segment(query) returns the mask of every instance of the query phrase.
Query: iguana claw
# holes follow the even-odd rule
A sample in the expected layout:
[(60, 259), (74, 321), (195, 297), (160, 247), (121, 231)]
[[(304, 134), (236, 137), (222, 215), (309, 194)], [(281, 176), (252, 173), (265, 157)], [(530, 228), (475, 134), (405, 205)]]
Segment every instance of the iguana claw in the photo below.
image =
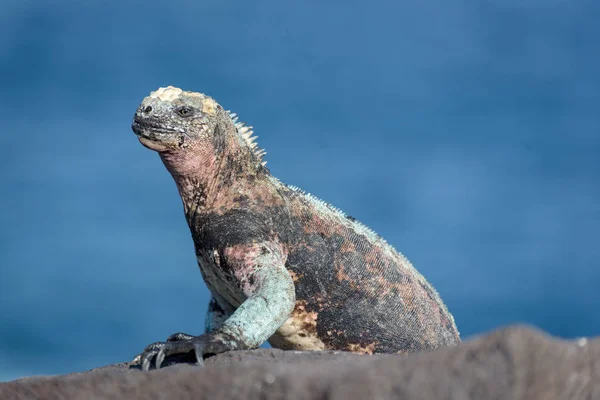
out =
[(138, 361), (141, 366), (142, 370), (146, 371), (150, 370), (153, 360), (156, 369), (160, 369), (165, 359), (170, 356), (181, 355), (194, 352), (198, 367), (204, 365), (203, 359), (205, 355), (222, 353), (230, 350), (239, 349), (240, 347), (236, 340), (229, 335), (221, 333), (209, 333), (198, 336), (194, 336), (183, 333), (177, 333), (168, 337), (166, 342), (159, 342), (153, 343), (146, 347), (142, 353), (134, 358), (134, 362)]

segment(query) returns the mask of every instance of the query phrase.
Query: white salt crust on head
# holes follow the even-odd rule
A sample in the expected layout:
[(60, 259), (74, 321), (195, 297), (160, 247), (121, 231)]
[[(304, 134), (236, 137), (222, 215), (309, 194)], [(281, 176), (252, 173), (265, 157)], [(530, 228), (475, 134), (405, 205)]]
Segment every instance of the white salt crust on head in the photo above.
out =
[(200, 93), (192, 92), (184, 92), (182, 89), (171, 86), (161, 87), (155, 91), (151, 92), (150, 95), (151, 98), (157, 98), (162, 101), (171, 102), (179, 98), (179, 96), (183, 93), (188, 96), (193, 97), (199, 97), (204, 98), (202, 101), (202, 112), (206, 114), (212, 115), (216, 114), (217, 103), (211, 98), (205, 96)]
[(165, 87), (167, 88), (160, 87), (158, 90), (151, 92), (150, 97), (153, 98), (157, 98), (163, 101), (172, 101), (178, 98), (183, 91), (182, 89), (171, 86)]

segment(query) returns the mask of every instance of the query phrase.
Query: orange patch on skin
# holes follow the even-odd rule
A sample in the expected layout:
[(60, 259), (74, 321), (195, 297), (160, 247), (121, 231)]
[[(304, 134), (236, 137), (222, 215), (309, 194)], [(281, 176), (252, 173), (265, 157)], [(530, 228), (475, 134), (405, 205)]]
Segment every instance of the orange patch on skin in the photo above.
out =
[(377, 344), (377, 342), (373, 342), (365, 346), (358, 344), (354, 344), (352, 343), (347, 345), (347, 350), (354, 353), (363, 354), (367, 354), (371, 355), (375, 352)]
[(291, 270), (288, 270), (288, 272), (290, 275), (293, 281), (296, 282), (304, 276), (303, 274), (298, 275), (298, 274)]
[(337, 278), (340, 282), (343, 281), (349, 284), (349, 286), (353, 288), (354, 289), (360, 289), (360, 287), (358, 283), (353, 279), (345, 273), (343, 265), (339, 265), (336, 261)]
[(306, 301), (302, 300), (297, 302), (295, 307), (291, 315), (301, 321), (303, 325), (303, 329), (308, 332), (316, 334), (316, 329), (318, 314), (317, 312), (310, 312), (306, 310)]
[(355, 252), (356, 250), (354, 243), (348, 240), (346, 240), (340, 247), (340, 251), (343, 252)]
[(282, 349), (305, 350), (325, 350), (325, 345), (317, 335), (317, 324), (318, 312), (306, 311), (306, 301), (302, 300), (296, 302), (295, 307), (290, 317), (269, 340), (272, 346)]

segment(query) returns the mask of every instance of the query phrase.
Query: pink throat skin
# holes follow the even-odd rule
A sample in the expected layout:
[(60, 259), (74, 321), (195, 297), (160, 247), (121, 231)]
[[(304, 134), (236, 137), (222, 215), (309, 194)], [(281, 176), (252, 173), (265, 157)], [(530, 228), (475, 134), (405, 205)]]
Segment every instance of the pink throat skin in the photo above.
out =
[(198, 144), (192, 143), (187, 148), (179, 148), (178, 144), (170, 143), (163, 143), (138, 136), (140, 143), (148, 149), (156, 151), (160, 157), (163, 163), (172, 176), (178, 189), (184, 208), (184, 212), (188, 215), (192, 212), (197, 212), (199, 203), (199, 194), (202, 193), (205, 208), (208, 192), (213, 187), (215, 187), (219, 179), (220, 168), (217, 158), (212, 149), (207, 150)]
[[(216, 150), (211, 140), (198, 139), (186, 141), (186, 147), (180, 147), (178, 143), (155, 141), (143, 138), (139, 138), (142, 145), (158, 153), (163, 163), (174, 179), (181, 197), (186, 215), (190, 215), (204, 212), (217, 211), (229, 201), (236, 197), (232, 194), (240, 191), (248, 191), (250, 186), (258, 184), (258, 179), (250, 181), (246, 178), (251, 174), (256, 178), (257, 167), (251, 163), (251, 149), (242, 148), (231, 135), (225, 139), (226, 143), (220, 151)], [(236, 160), (239, 164), (235, 166), (228, 164), (228, 159)], [(248, 193), (259, 193), (257, 189)], [(245, 189), (240, 189), (241, 184)]]
[(172, 176), (176, 184), (183, 203), (186, 215), (191, 211), (195, 211), (198, 204), (198, 198), (199, 192), (203, 194), (204, 200), (208, 200), (211, 192), (214, 192), (218, 184), (221, 168), (219, 161), (211, 151), (203, 151), (198, 148), (194, 148), (190, 147), (183, 149), (170, 149), (158, 152), (163, 163)]
[(164, 164), (175, 180), (182, 178), (194, 179), (202, 183), (207, 183), (215, 177), (219, 173), (219, 169), (218, 161), (213, 152), (209, 151), (202, 151), (201, 149), (189, 147), (185, 149), (170, 149), (163, 151), (159, 151), (159, 155)]

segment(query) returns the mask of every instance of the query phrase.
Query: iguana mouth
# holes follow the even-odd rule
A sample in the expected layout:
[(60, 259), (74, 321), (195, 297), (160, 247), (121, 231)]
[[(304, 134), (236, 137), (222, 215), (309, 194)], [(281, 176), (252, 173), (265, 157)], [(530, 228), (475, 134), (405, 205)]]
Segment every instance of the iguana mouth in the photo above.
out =
[(178, 131), (171, 129), (166, 129), (166, 128), (150, 124), (144, 121), (141, 121), (135, 118), (132, 124), (132, 129), (135, 134), (144, 138), (154, 140), (158, 139), (158, 135), (171, 134), (178, 133)]

